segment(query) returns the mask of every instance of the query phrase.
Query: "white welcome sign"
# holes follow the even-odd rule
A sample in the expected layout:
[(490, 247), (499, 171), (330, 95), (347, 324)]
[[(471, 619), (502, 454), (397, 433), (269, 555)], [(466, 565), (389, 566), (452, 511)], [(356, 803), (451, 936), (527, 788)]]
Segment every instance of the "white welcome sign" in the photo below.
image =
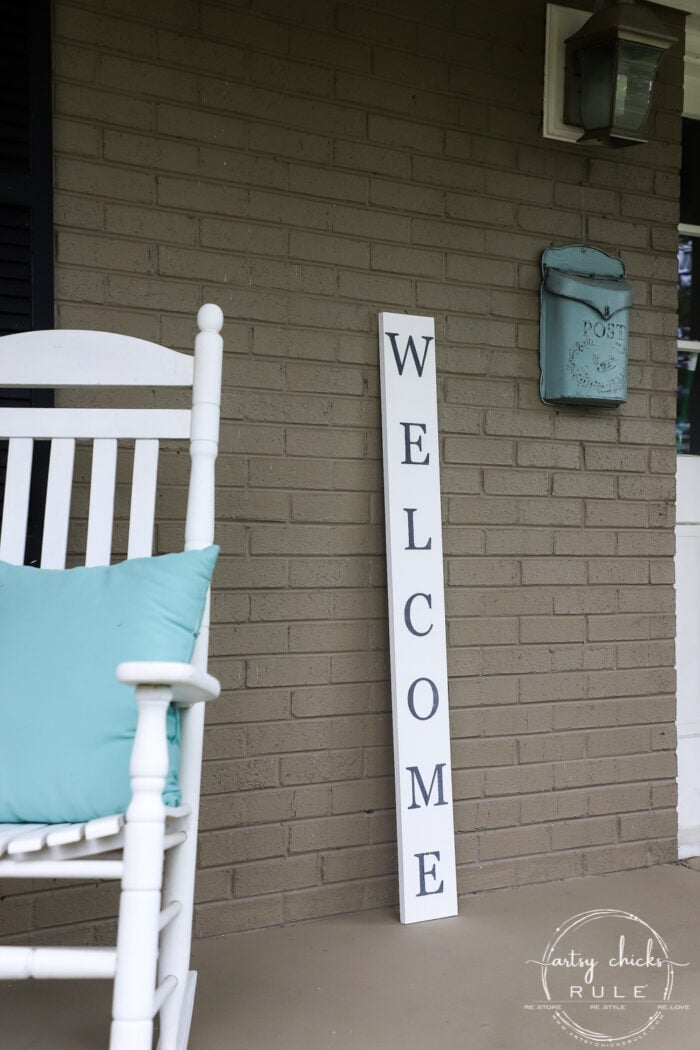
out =
[(395, 769), (401, 922), (408, 923), (458, 914), (452, 797), (445, 624), (434, 323), (432, 318), (384, 313), (378, 315), (383, 424), (384, 473)]

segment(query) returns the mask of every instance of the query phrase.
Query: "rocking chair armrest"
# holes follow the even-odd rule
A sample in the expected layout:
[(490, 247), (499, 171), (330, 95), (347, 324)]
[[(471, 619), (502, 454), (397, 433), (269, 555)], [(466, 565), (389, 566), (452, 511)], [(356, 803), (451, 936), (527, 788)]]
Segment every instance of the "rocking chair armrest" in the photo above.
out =
[(217, 679), (189, 663), (157, 661), (122, 662), (117, 668), (117, 678), (125, 684), (133, 686), (166, 686), (172, 689), (174, 702), (181, 706), (190, 706), (195, 703), (216, 699), (220, 693), (220, 684)]

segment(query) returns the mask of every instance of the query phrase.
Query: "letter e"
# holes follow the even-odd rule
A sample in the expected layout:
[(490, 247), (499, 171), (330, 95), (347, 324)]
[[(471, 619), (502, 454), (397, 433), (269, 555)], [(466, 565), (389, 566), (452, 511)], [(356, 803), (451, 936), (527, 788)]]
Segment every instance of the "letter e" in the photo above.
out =
[(441, 881), (437, 889), (427, 890), (425, 883), (426, 877), (430, 877), (437, 882), (436, 863), (429, 869), (425, 869), (425, 858), (429, 856), (434, 856), (438, 862), (440, 859), (440, 851), (433, 852), (418, 853), (414, 855), (418, 861), (420, 891), (416, 896), (423, 896), (443, 893), (444, 889), (444, 881)]

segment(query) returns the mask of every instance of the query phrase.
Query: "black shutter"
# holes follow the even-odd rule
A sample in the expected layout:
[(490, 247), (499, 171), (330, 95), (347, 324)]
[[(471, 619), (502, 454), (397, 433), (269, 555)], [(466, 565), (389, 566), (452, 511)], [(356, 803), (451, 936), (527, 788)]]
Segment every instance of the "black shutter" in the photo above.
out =
[[(0, 334), (53, 327), (53, 246), (51, 113), (50, 0), (36, 0), (23, 4), (13, 0), (0, 0), (1, 33), (0, 38)], [(39, 555), (41, 527), (37, 507), (43, 503), (47, 463), (47, 448), (38, 444), (35, 451), (26, 561), (34, 561)], [(43, 390), (24, 392), (0, 389), (0, 405), (52, 404), (51, 393)], [(0, 448), (0, 488), (4, 479), (7, 448)]]
[(3, 30), (0, 36), (0, 233), (0, 329), (1, 333), (53, 327), (53, 271), (50, 10), (48, 0), (35, 0), (25, 5), (12, 0), (0, 0)]
[(700, 225), (700, 121), (689, 118), (683, 118), (682, 125), (682, 159), (680, 188), (680, 222), (685, 224)]

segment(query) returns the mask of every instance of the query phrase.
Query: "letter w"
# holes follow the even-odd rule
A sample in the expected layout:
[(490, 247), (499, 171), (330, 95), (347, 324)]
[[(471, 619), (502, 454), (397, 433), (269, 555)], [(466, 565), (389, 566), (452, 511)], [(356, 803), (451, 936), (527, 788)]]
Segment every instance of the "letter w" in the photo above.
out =
[(425, 345), (422, 359), (419, 360), (418, 352), (412, 336), (409, 336), (406, 344), (406, 348), (402, 358), (397, 343), (397, 338), (400, 333), (394, 333), (388, 332), (387, 335), (390, 340), (399, 375), (402, 376), (409, 352), (412, 357), (419, 377), (422, 377), (423, 372), (430, 344), (433, 340), (433, 336), (423, 336)]
[(411, 776), (412, 804), (407, 808), (410, 810), (421, 807), (416, 801), (416, 783), (425, 805), (429, 805), (430, 797), (437, 780), (437, 793), (438, 801), (434, 804), (437, 806), (448, 804), (444, 798), (443, 781), (443, 770), (445, 767), (445, 762), (435, 766), (432, 779), (428, 790), (426, 790), (424, 782), (417, 766), (410, 767), (406, 767)]

